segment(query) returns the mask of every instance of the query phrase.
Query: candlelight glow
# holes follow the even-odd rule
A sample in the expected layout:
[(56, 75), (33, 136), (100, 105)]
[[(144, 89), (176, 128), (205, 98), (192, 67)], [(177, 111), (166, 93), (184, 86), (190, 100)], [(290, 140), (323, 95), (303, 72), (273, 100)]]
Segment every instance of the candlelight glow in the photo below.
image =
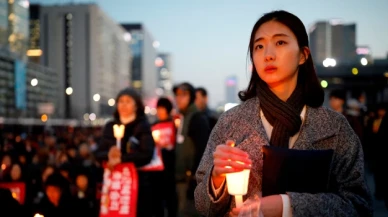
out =
[(119, 125), (115, 124), (113, 127), (114, 133), (114, 137), (117, 139), (122, 139), (124, 135), (124, 131), (125, 127), (124, 125)]
[(159, 130), (154, 130), (153, 132), (152, 130), (152, 135), (155, 142), (158, 143), (160, 139), (160, 134), (161, 134)]
[[(242, 196), (246, 194), (247, 194), (249, 180), (250, 170), (246, 169), (240, 172), (230, 173), (226, 173), (226, 178), (228, 193), (235, 196), (236, 207), (238, 208), (242, 206), (243, 202), (243, 200)], [(240, 164), (244, 164), (243, 162), (237, 161), (236, 162)], [(234, 143), (230, 146), (234, 147), (236, 143)], [(227, 168), (231, 168), (229, 167), (227, 166)]]
[(174, 121), (176, 129), (177, 128), (179, 128), (181, 121), (180, 119), (175, 119)]

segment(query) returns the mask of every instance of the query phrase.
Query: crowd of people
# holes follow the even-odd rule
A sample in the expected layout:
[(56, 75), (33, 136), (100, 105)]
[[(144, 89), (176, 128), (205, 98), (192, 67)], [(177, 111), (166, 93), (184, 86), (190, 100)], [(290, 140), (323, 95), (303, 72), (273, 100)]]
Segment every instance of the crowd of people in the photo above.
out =
[[(164, 97), (160, 98), (157, 103), (156, 123), (148, 123), (155, 117), (147, 117), (144, 112), (144, 107), (140, 95), (132, 89), (124, 89), (117, 96), (117, 108), (111, 120), (107, 122), (105, 126), (84, 128), (80, 127), (56, 126), (50, 128), (13, 126), (6, 125), (2, 126), (0, 183), (14, 183), (26, 186), (22, 204), (15, 203), (9, 207), (12, 211), (12, 216), (32, 216), (38, 213), (47, 217), (52, 216), (95, 216), (99, 215), (104, 166), (114, 166), (122, 162), (132, 162), (139, 168), (150, 162), (153, 155), (155, 143), (151, 131), (151, 127), (161, 123), (171, 122), (174, 130), (173, 138), (174, 144), (164, 144), (162, 151), (164, 171), (138, 171), (139, 177), (139, 192), (137, 200), (138, 204), (137, 210), (138, 216), (166, 216), (172, 216), (195, 215), (194, 198), (194, 189), (196, 185), (194, 174), (206, 145), (210, 131), (217, 121), (217, 114), (207, 107), (207, 92), (203, 87), (195, 88), (190, 83), (183, 83), (174, 90), (176, 96), (175, 101)], [(125, 124), (125, 130), (119, 161), (112, 161), (111, 148), (117, 148), (112, 126), (116, 123)], [(128, 141), (133, 136), (138, 139), (139, 144), (132, 143), (128, 152)], [(181, 162), (178, 167), (176, 162)]]

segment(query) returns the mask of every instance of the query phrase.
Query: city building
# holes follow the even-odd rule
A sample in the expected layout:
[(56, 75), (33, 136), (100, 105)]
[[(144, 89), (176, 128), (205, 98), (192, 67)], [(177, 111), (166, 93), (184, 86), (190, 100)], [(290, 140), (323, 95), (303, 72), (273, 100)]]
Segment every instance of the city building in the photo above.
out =
[(375, 105), (378, 103), (388, 103), (388, 62), (378, 64), (368, 65), (363, 65), (358, 63), (357, 65), (341, 65), (333, 67), (316, 66), (317, 74), (321, 81), (321, 84), (325, 91), (325, 105), (327, 105), (330, 91), (334, 89), (340, 89), (347, 90), (349, 96), (353, 90), (362, 90), (366, 97), (367, 103), (369, 105)]
[(238, 103), (238, 91), (237, 76), (231, 76), (227, 77), (225, 82), (226, 88), (226, 103)]
[(356, 24), (345, 24), (338, 20), (333, 20), (329, 21), (323, 21), (317, 22), (310, 27), (309, 34), (310, 46), (311, 50), (311, 54), (316, 65), (324, 65), (328, 66), (343, 65), (351, 64), (358, 61), (356, 51)]
[(122, 24), (123, 28), (130, 34), (127, 36), (131, 38), (130, 43), (130, 47), (133, 54), (132, 69), (131, 82), (132, 82), (131, 86), (136, 89), (140, 92), (146, 104), (153, 104), (148, 102), (155, 101), (158, 86), (157, 65), (156, 67), (155, 63), (157, 56), (157, 52), (156, 48), (159, 46), (159, 42), (156, 41), (155, 42), (150, 33), (143, 24)]
[(0, 0), (0, 52), (9, 55), (13, 56), (26, 62), (26, 53), (28, 45), (29, 31), (29, 0)]
[(58, 83), (58, 76), (55, 71), (46, 67), (32, 63), (25, 63), (24, 61), (8, 56), (0, 55), (0, 117), (7, 118), (39, 118), (43, 113), (51, 117), (58, 117), (56, 110), (58, 107), (58, 96), (59, 96), (57, 87)]
[(41, 51), (40, 63), (57, 71), (59, 83), (58, 89), (59, 93), (58, 113), (65, 118), (74, 118), (79, 119), (84, 118), (85, 114), (89, 114), (91, 120), (107, 116), (111, 116), (115, 102), (114, 99), (120, 89), (130, 86), (131, 62), (131, 52), (128, 45), (130, 39), (123, 28), (109, 17), (95, 4), (67, 4), (63, 5), (51, 5), (41, 6), (39, 10), (40, 29), (39, 38), (39, 48)]
[(173, 84), (172, 75), (172, 58), (170, 54), (168, 53), (159, 53), (158, 56), (155, 61), (155, 65), (157, 66), (158, 78), (158, 88), (157, 95), (172, 96), (172, 88)]
[(30, 5), (29, 30), (30, 28), (29, 35), (29, 40), (27, 53), (28, 59), (28, 61), (34, 62), (39, 64), (41, 61), (42, 51), (40, 45), (40, 15), (40, 11), (41, 5), (33, 4)]

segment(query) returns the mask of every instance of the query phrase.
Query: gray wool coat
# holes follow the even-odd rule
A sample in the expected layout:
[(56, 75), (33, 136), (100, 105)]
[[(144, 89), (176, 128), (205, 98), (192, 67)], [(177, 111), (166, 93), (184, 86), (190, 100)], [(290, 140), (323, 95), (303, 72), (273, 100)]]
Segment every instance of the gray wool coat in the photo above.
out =
[[(305, 216), (325, 216), (329, 217), (338, 216), (373, 216), (370, 193), (365, 180), (363, 154), (360, 141), (343, 115), (323, 107), (315, 108), (307, 107), (306, 116), (298, 138), (292, 148), (297, 149), (313, 150), (328, 149), (333, 149), (334, 153), (330, 178), (333, 182), (329, 189), (337, 189), (333, 192), (327, 193), (311, 194), (307, 193), (287, 192), (290, 200), (293, 217)], [(239, 148), (249, 153), (252, 165), (249, 181), (248, 193), (244, 196), (244, 200), (260, 192), (262, 187), (262, 167), (263, 163), (261, 151), (261, 147), (270, 144), (259, 114), (260, 107), (258, 98), (253, 98), (226, 112), (222, 115), (212, 132), (198, 169), (196, 173), (197, 185), (195, 192), (195, 204), (198, 211), (205, 216), (227, 216), (235, 204), (233, 197), (228, 194), (226, 186), (220, 191), (218, 199), (214, 196), (211, 185), (211, 176), (213, 165), (213, 153), (217, 145), (223, 144), (229, 139), (234, 140)]]

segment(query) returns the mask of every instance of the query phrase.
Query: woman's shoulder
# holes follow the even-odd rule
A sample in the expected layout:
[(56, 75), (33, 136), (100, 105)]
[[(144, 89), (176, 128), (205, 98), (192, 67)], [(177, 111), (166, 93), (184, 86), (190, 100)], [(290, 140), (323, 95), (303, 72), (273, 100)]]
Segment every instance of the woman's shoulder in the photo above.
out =
[(320, 127), (322, 129), (326, 129), (328, 131), (333, 131), (338, 132), (342, 129), (350, 130), (351, 128), (345, 116), (341, 113), (335, 111), (329, 108), (324, 106), (321, 106), (316, 108), (308, 107), (307, 110), (307, 121), (314, 126), (316, 125)]
[(308, 107), (308, 110), (312, 111), (313, 115), (317, 118), (320, 119), (324, 119), (333, 122), (342, 122), (347, 121), (346, 117), (341, 113), (335, 111), (325, 106), (321, 106), (317, 108)]

